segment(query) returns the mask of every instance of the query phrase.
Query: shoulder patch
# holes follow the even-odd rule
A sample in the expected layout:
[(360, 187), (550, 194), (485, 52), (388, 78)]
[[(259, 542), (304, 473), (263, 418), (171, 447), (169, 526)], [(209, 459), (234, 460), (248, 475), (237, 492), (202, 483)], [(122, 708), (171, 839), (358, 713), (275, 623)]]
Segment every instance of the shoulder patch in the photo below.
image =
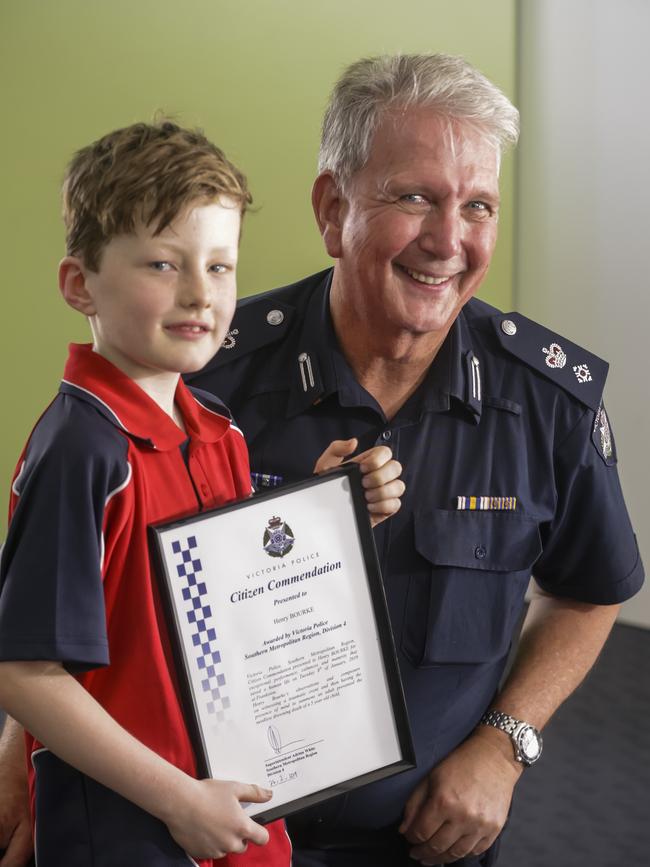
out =
[(598, 453), (607, 466), (611, 466), (617, 463), (616, 450), (613, 435), (606, 411), (603, 403), (601, 403), (595, 415), (592, 433), (592, 441)]
[(491, 319), (499, 341), (503, 348), (557, 384), (595, 412), (599, 409), (609, 366), (607, 362), (568, 340), (518, 313), (499, 314)]

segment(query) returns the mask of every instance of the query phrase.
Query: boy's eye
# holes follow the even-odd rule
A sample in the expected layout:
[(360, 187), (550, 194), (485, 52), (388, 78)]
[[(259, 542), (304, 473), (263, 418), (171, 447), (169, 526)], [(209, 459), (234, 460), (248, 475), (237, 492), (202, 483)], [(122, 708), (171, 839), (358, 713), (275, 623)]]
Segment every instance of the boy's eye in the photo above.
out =
[(149, 263), (151, 268), (157, 271), (165, 272), (171, 270), (172, 266), (169, 262), (165, 261), (154, 261)]
[(220, 263), (219, 264), (215, 264), (210, 267), (210, 270), (215, 273), (225, 273), (228, 269), (229, 268), (225, 265)]

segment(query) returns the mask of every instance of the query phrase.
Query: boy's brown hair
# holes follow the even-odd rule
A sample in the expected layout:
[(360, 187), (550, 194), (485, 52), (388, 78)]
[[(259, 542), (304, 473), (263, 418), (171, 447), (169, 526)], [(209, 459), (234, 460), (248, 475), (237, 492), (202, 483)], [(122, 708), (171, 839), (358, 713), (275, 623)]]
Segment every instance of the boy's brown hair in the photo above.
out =
[(237, 201), (242, 217), (252, 201), (245, 177), (200, 130), (186, 130), (166, 119), (153, 124), (139, 123), (111, 132), (76, 153), (67, 168), (63, 185), (63, 217), (66, 229), (66, 253), (82, 258), (88, 268), (97, 272), (103, 247), (115, 236), (133, 232), (137, 222), (155, 226), (154, 233), (162, 232), (187, 205), (198, 200), (213, 200), (223, 195)]

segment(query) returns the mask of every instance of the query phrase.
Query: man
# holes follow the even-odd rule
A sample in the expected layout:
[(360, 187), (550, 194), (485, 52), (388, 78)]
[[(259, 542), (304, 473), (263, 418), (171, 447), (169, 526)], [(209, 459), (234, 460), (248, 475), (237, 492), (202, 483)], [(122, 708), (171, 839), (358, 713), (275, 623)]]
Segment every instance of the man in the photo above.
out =
[[(607, 365), (595, 356), (516, 314), (505, 315), (473, 298), (489, 266), (496, 240), (499, 203), (498, 174), (501, 151), (516, 141), (518, 114), (502, 93), (462, 59), (437, 55), (374, 58), (351, 65), (337, 84), (324, 122), (319, 175), (313, 189), (314, 211), (334, 268), (288, 287), (242, 301), (222, 351), (192, 382), (217, 393), (230, 405), (248, 440), (257, 485), (279, 485), (310, 473), (314, 458), (332, 438), (357, 438), (359, 451), (377, 442), (389, 443), (403, 468), (407, 488), (399, 514), (375, 532), (417, 756), (417, 768), (318, 806), (291, 819), (295, 867), (391, 867), (455, 863), (468, 867), (493, 865), (515, 785), (524, 768), (540, 757), (542, 726), (582, 679), (600, 651), (622, 601), (639, 589), (643, 572), (619, 486), (613, 437), (601, 400)], [(531, 571), (540, 587), (530, 604), (512, 671), (500, 686)]]
[[(517, 778), (541, 751), (538, 731), (583, 678), (602, 647), (622, 601), (639, 588), (643, 572), (617, 479), (613, 441), (601, 399), (607, 366), (598, 358), (516, 314), (505, 316), (473, 298), (487, 270), (496, 242), (499, 205), (498, 175), (501, 150), (516, 140), (518, 114), (505, 97), (463, 59), (437, 56), (364, 59), (342, 74), (326, 114), (313, 205), (327, 252), (335, 261), (333, 270), (241, 303), (224, 351), (192, 382), (222, 395), (246, 433), (258, 482), (283, 483), (305, 475), (314, 456), (334, 437), (357, 437), (360, 448), (386, 441), (404, 467), (406, 491), (401, 512), (375, 534), (417, 754), (417, 769), (314, 808), (289, 822), (297, 867), (407, 864), (410, 856), (423, 864), (492, 864)], [(514, 669), (498, 690), (532, 570), (541, 589), (531, 603)]]

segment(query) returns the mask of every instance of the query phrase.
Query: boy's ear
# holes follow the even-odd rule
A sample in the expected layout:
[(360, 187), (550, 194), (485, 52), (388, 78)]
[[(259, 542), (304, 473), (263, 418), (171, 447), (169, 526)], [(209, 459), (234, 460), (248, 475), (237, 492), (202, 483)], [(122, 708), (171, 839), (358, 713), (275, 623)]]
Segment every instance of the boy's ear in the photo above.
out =
[(69, 306), (87, 316), (95, 315), (96, 311), (92, 297), (87, 287), (87, 274), (88, 270), (80, 258), (73, 256), (66, 256), (59, 264), (58, 278), (60, 291), (64, 299)]
[(328, 171), (316, 177), (312, 191), (312, 205), (325, 246), (326, 250), (330, 257), (337, 259), (342, 257), (342, 227), (347, 203), (340, 190), (334, 178)]

